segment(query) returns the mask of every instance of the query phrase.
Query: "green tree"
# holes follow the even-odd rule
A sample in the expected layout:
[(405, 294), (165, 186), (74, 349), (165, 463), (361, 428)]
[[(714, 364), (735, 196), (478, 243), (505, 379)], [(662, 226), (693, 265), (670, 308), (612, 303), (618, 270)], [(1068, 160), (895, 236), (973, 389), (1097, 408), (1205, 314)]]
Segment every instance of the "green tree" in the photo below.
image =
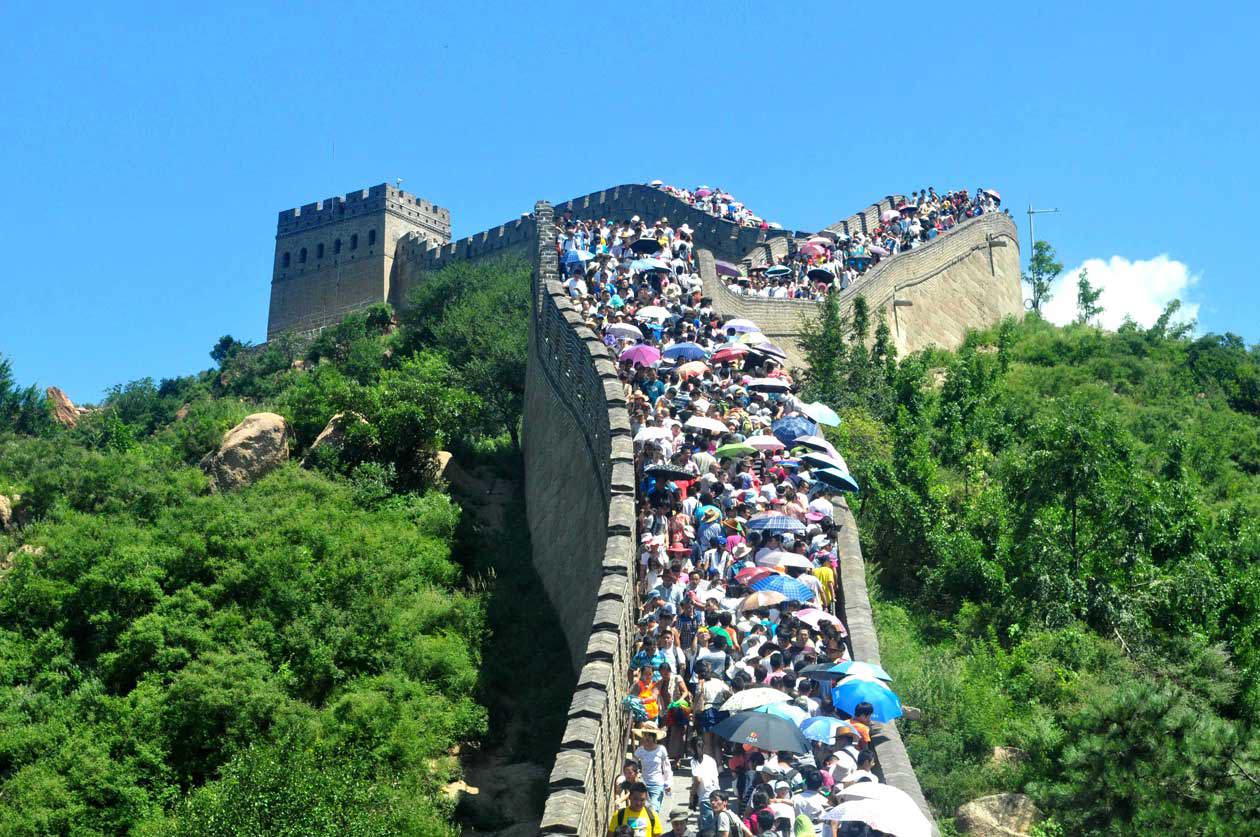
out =
[(846, 353), (845, 337), (846, 325), (840, 313), (839, 296), (833, 291), (829, 291), (822, 305), (819, 316), (803, 325), (798, 339), (807, 363), (807, 368), (801, 373), (803, 397), (832, 405), (840, 405), (844, 394), (843, 370)]
[(1078, 313), (1077, 322), (1083, 324), (1091, 324), (1102, 313), (1103, 307), (1097, 304), (1102, 292), (1102, 288), (1094, 288), (1089, 281), (1087, 269), (1083, 268), (1078, 275), (1077, 288), (1077, 309)]
[(1044, 303), (1051, 298), (1051, 284), (1063, 272), (1063, 264), (1057, 261), (1054, 248), (1046, 241), (1040, 240), (1035, 242), (1027, 273), (1022, 276), (1022, 281), (1029, 285), (1032, 294), (1031, 301), (1032, 309), (1040, 314)]

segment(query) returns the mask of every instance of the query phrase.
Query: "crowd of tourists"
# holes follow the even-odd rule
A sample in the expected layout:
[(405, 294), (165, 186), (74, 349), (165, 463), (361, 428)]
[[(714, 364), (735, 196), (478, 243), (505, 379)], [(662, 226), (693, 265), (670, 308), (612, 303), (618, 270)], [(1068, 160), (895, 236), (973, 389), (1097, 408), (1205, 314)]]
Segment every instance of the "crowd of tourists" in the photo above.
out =
[(880, 781), (871, 737), (901, 710), (887, 673), (876, 665), (851, 660), (842, 613), (838, 613), (840, 544), (845, 536), (837, 496), (859, 488), (841, 454), (825, 439), (823, 426), (838, 426), (839, 418), (822, 403), (805, 404), (796, 394), (783, 349), (768, 340), (752, 321), (719, 317), (703, 295), (687, 226), (672, 227), (668, 218), (583, 221), (562, 217), (556, 243), (566, 287), (578, 311), (618, 359), (634, 439), (639, 550), (635, 585), (640, 607), (626, 703), (635, 725), (609, 833), (621, 837), (675, 835), (927, 835), (927, 822), (909, 797)]
[(763, 219), (755, 214), (733, 196), (722, 189), (703, 185), (690, 190), (665, 184), (659, 180), (654, 180), (648, 185), (661, 190), (697, 209), (721, 219), (733, 222), (742, 226), (766, 229), (782, 229), (780, 224)]
[(959, 190), (938, 195), (933, 187), (913, 192), (895, 208), (884, 210), (875, 228), (868, 233), (859, 231), (851, 235), (827, 229), (805, 240), (795, 239), (789, 242), (790, 252), (785, 259), (754, 268), (746, 275), (729, 265), (725, 272), (727, 285), (735, 293), (774, 299), (822, 299), (830, 290), (843, 291), (862, 274), (883, 260), (928, 244), (952, 230), (961, 222), (984, 214), (1001, 211), (1000, 195), (991, 189)]

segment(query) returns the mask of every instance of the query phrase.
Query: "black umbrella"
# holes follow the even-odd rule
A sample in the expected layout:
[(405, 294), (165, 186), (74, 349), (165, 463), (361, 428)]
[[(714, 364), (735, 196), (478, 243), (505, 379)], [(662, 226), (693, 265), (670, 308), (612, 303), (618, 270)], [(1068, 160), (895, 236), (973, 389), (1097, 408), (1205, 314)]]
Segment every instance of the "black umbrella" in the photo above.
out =
[(833, 272), (824, 268), (816, 267), (810, 269), (807, 274), (808, 278), (815, 281), (824, 282), (829, 282), (835, 279)]
[(737, 713), (724, 720), (713, 728), (713, 732), (718, 736), (729, 741), (748, 744), (763, 750), (805, 753), (810, 751), (810, 745), (798, 727), (788, 719), (762, 712), (747, 711)]
[(835, 671), (835, 663), (819, 663), (800, 669), (797, 673), (805, 676), (811, 679), (822, 681), (837, 681), (847, 676), (844, 672)]
[(656, 239), (645, 238), (634, 241), (630, 246), (631, 250), (637, 254), (644, 255), (658, 252), (662, 249), (661, 245)]
[(692, 479), (692, 475), (686, 470), (670, 465), (661, 464), (651, 466), (645, 469), (645, 474), (668, 481), (673, 480), (688, 480)]

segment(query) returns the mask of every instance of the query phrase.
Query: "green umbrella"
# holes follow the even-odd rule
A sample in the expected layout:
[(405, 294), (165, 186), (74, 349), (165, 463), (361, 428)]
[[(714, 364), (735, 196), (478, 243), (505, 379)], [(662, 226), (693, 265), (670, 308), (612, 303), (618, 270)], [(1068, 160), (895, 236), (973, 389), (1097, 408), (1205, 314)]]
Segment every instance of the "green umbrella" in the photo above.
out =
[(736, 442), (720, 446), (716, 450), (717, 457), (723, 459), (736, 458), (757, 453), (757, 450), (752, 446), (742, 442)]

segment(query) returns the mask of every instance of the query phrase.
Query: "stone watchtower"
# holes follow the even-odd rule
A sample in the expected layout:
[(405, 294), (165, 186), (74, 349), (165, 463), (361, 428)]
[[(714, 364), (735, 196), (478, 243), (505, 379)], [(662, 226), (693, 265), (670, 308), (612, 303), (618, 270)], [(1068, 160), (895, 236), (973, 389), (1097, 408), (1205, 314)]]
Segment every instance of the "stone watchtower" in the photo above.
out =
[(348, 312), (389, 299), (391, 272), (396, 243), (401, 236), (413, 231), (437, 246), (450, 240), (450, 211), (387, 184), (383, 184), (279, 213), (267, 333), (268, 340), (284, 331), (307, 332), (339, 322)]

